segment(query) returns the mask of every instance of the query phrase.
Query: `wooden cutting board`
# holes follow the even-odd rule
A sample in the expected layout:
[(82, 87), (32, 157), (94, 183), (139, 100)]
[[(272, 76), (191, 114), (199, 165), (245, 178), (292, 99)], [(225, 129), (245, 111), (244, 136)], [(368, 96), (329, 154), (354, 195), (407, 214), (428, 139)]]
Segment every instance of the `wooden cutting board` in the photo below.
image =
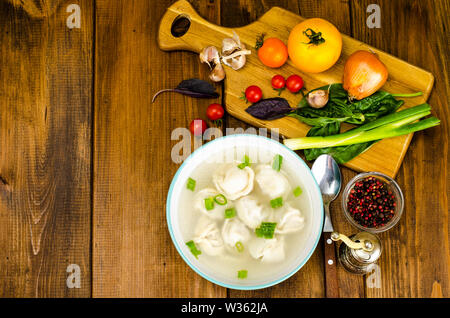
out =
[[(262, 89), (264, 98), (276, 97), (277, 93), (271, 88), (271, 79), (273, 75), (280, 74), (286, 77), (292, 74), (299, 74), (304, 80), (306, 90), (310, 90), (331, 83), (341, 83), (344, 64), (350, 54), (357, 50), (364, 49), (374, 51), (388, 68), (389, 78), (382, 89), (392, 93), (411, 93), (419, 91), (423, 92), (423, 96), (412, 98), (407, 98), (403, 107), (409, 107), (423, 103), (427, 100), (434, 82), (434, 78), (432, 74), (386, 53), (343, 34), (343, 47), (341, 56), (337, 63), (329, 70), (318, 74), (304, 73), (295, 68), (290, 60), (279, 69), (272, 69), (265, 66), (259, 61), (255, 49), (256, 39), (260, 34), (265, 33), (267, 38), (276, 37), (287, 43), (290, 30), (305, 19), (291, 12), (274, 6), (258, 20), (244, 27), (232, 28), (226, 28), (212, 24), (199, 16), (187, 1), (181, 0), (169, 7), (161, 20), (158, 37), (159, 46), (163, 50), (188, 50), (198, 53), (208, 46), (216, 46), (220, 51), (224, 37), (233, 37), (233, 30), (237, 33), (247, 49), (252, 49), (252, 54), (247, 56), (247, 63), (243, 68), (237, 71), (225, 66), (226, 75), (225, 84), (225, 106), (229, 114), (257, 127), (278, 128), (280, 134), (286, 137), (296, 137), (305, 136), (310, 127), (293, 118), (288, 117), (271, 121), (259, 120), (247, 114), (245, 110), (249, 105), (240, 99), (245, 88), (251, 85), (258, 85)], [(393, 177), (397, 174), (412, 137), (412, 134), (383, 140), (375, 144), (367, 151), (344, 165), (358, 171), (378, 171)], [(174, 21), (183, 16), (191, 21), (186, 33), (181, 36), (174, 36), (171, 31)], [(302, 98), (301, 94), (292, 94), (285, 91), (280, 95), (289, 101), (291, 107), (295, 107)]]

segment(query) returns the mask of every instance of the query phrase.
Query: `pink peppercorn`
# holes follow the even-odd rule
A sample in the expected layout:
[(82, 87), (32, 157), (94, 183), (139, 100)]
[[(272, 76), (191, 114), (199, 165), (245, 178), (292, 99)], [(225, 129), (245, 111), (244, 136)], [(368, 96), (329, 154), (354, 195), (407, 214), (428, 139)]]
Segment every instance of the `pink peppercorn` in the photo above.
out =
[(395, 199), (391, 191), (389, 191), (385, 182), (372, 176), (369, 176), (355, 183), (353, 188), (350, 192), (347, 203), (347, 208), (354, 220), (361, 225), (368, 228), (382, 227), (391, 220), (395, 213), (394, 213), (396, 204), (394, 201)]

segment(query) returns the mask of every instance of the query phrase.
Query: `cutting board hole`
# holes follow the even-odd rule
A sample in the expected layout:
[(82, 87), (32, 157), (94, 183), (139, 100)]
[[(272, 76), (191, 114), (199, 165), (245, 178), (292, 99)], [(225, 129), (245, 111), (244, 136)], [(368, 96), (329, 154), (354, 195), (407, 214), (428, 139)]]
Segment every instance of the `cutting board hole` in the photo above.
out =
[(190, 27), (191, 22), (189, 16), (185, 15), (180, 15), (175, 18), (175, 19), (172, 24), (171, 29), (171, 34), (175, 37), (180, 37), (187, 33)]

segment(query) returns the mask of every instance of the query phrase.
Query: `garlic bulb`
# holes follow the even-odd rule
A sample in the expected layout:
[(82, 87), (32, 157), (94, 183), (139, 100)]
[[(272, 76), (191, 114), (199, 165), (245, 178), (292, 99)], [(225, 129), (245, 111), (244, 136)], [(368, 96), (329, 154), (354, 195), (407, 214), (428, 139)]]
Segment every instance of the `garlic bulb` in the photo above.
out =
[(200, 54), (200, 61), (207, 64), (212, 72), (209, 77), (212, 81), (217, 82), (222, 81), (225, 77), (225, 72), (222, 66), (221, 62), (235, 70), (242, 68), (246, 62), (246, 55), (252, 54), (250, 50), (246, 50), (245, 46), (241, 42), (238, 35), (233, 30), (233, 37), (223, 39), (222, 44), (222, 57), (220, 57), (217, 47), (211, 46), (204, 48)]

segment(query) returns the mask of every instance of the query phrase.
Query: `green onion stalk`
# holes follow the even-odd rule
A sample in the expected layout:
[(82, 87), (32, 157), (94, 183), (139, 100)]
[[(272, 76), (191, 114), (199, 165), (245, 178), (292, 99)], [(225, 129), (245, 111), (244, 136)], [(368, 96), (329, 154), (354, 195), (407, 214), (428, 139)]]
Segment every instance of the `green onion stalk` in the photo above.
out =
[(429, 104), (422, 104), (404, 110), (381, 117), (378, 119), (340, 134), (325, 136), (317, 136), (285, 139), (284, 144), (290, 149), (295, 150), (330, 147), (343, 146), (379, 140), (386, 138), (390, 138), (415, 132), (439, 125), (441, 121), (435, 117), (419, 120), (431, 113)]

